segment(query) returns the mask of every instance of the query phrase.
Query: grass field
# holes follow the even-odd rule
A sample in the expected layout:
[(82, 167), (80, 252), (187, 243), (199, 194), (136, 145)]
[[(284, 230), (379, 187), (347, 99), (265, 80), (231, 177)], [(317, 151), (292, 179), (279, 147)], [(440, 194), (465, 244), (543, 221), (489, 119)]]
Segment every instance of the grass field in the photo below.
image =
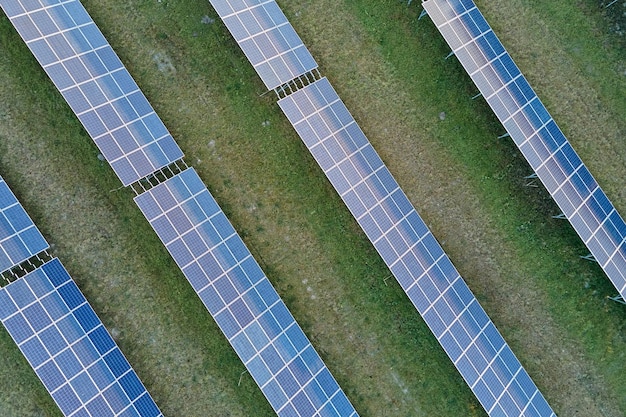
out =
[[(477, 91), (456, 60), (443, 60), (448, 52), (444, 41), (428, 19), (417, 20), (421, 8), (394, 0), (279, 0), (279, 3), (354, 116), (558, 415), (594, 417), (620, 417), (626, 413), (626, 309), (606, 299), (616, 292), (598, 266), (578, 259), (587, 250), (567, 223), (550, 218), (559, 211), (543, 188), (523, 187), (529, 168), (511, 141), (495, 139), (504, 131), (483, 100), (470, 100)], [(85, 5), (195, 167), (362, 416), (485, 416), (482, 410), (434, 338), (373, 249), (290, 126), (238, 48), (207, 1), (88, 0)], [(122, 188), (109, 167), (99, 161), (93, 144), (4, 16), (0, 15), (0, 170), (114, 336), (166, 416), (271, 416), (272, 410), (200, 302), (133, 203), (131, 191)], [(603, 12), (597, 1), (482, 0), (477, 3), (530, 82), (619, 211), (626, 214), (626, 47), (616, 25), (625, 26), (622, 1)], [(52, 401), (4, 329), (0, 343), (0, 417), (61, 416)], [(203, 15), (216, 19), (214, 24), (202, 24)]]

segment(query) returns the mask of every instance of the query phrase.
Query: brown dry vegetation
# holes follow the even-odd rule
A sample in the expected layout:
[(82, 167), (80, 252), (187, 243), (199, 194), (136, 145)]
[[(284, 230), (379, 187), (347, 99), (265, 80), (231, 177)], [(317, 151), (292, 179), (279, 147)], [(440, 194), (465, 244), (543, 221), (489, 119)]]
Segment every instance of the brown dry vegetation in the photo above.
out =
[[(279, 3), (386, 163), (557, 413), (563, 416), (616, 417), (624, 415), (626, 391), (619, 379), (625, 368), (624, 308), (606, 300), (612, 288), (599, 268), (576, 259), (585, 249), (565, 223), (548, 218), (557, 209), (542, 190), (521, 187), (528, 169), (511, 143), (494, 139), (501, 131), (484, 102), (469, 100), (475, 90), (454, 59), (444, 63), (446, 45), (426, 18), (416, 23), (418, 8), (387, 1), (284, 0)], [(387, 278), (387, 271), (280, 112), (272, 95), (262, 96), (262, 85), (221, 24), (202, 25), (201, 16), (217, 17), (206, 2), (102, 0), (84, 3), (216, 198), (218, 200), (362, 416), (448, 416), (484, 414), (399, 287)], [(117, 341), (167, 416), (271, 416), (271, 409), (243, 368), (209, 316), (132, 203), (129, 190), (121, 190), (110, 169), (96, 160), (96, 151), (58, 95), (13, 34), (0, 36), (0, 172), (18, 195), (109, 329), (116, 329)], [(605, 52), (586, 57), (586, 52), (610, 38), (592, 1), (561, 4), (579, 30), (556, 27), (558, 7), (546, 8), (539, 2), (484, 0), (478, 4), (570, 140), (622, 214), (626, 212), (624, 121), (625, 97), (624, 52), (606, 46)], [(0, 335), (0, 374), (5, 382), (0, 389), (0, 415), (23, 417), (59, 414), (4, 331)], [(0, 21), (8, 34), (6, 18)]]

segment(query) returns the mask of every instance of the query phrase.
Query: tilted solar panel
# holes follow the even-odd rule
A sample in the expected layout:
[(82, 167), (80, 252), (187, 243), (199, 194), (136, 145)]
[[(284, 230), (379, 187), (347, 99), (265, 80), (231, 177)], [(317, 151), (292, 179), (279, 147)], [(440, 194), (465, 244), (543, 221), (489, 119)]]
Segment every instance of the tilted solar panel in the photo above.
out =
[(428, 0), (423, 6), (492, 109), (546, 188), (614, 285), (622, 297), (626, 298), (626, 224), (574, 150), (488, 24), (472, 0)]
[(3, 272), (15, 266), (46, 249), (49, 247), (47, 243), (6, 183), (4, 179), (0, 178), (0, 272)]
[(357, 416), (356, 412), (287, 308), (247, 248), (192, 167), (134, 198), (136, 202), (247, 368), (279, 416)]
[(274, 0), (209, 0), (269, 90), (276, 88), (316, 68), (317, 64), (277, 4)]
[(96, 416), (152, 417), (163, 416), (158, 408), (119, 349), (57, 257), (0, 290), (0, 319), (65, 416), (79, 417)]
[(0, 5), (45, 71), (66, 100), (124, 185), (128, 185), (181, 158), (183, 154), (137, 85), (82, 5), (78, 0), (58, 1), (16, 0), (0, 0)]
[(326, 78), (323, 78), (278, 101), (280, 106), (328, 178), (461, 374), (487, 412), (492, 416), (555, 416), (548, 404), (502, 337), (378, 155)]

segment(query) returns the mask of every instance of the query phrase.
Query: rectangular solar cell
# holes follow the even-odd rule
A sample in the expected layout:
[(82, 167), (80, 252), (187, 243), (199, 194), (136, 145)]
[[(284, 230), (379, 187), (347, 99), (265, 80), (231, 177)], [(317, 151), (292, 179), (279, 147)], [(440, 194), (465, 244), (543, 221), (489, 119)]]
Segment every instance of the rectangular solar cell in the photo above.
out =
[(34, 271), (0, 289), (0, 319), (30, 364), (65, 416), (121, 416), (162, 417), (161, 412), (83, 295), (58, 259), (54, 258)]
[(279, 416), (357, 416), (355, 410), (247, 248), (192, 167), (134, 198), (137, 204), (231, 344), (270, 403)]
[(478, 399), (491, 416), (555, 416), (548, 404), (478, 302), (445, 253), (354, 120), (326, 78), (322, 78), (279, 101), (279, 105), (351, 212)]
[(181, 158), (184, 155), (137, 85), (80, 2), (76, 0), (43, 3), (21, 0), (0, 0), (0, 5), (45, 71), (66, 100), (124, 185), (128, 185)]
[(498, 118), (555, 201), (607, 275), (622, 297), (626, 298), (626, 224), (607, 197), (554, 121), (472, 0), (430, 0), (423, 3), (425, 9)]
[(274, 0), (249, 0), (245, 2), (238, 0), (209, 0), (251, 63), (266, 86), (270, 90), (280, 86), (316, 68), (317, 64), (277, 4)]
[(16, 198), (4, 180), (0, 176), (0, 272), (3, 272), (15, 266), (46, 249), (49, 247), (46, 241)]

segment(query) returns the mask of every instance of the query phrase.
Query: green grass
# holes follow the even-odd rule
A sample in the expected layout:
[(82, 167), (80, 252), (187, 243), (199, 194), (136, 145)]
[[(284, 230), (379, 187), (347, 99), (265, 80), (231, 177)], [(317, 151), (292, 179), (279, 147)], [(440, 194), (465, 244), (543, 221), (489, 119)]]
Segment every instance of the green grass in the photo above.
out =
[[(418, 10), (393, 1), (360, 0), (340, 3), (319, 0), (279, 2), (329, 78), (511, 345), (559, 415), (617, 415), (626, 408), (624, 388), (619, 379), (624, 369), (624, 309), (604, 298), (615, 291), (598, 267), (577, 260), (585, 248), (566, 223), (549, 219), (557, 209), (542, 189), (523, 188), (521, 177), (530, 171), (510, 142), (494, 139), (502, 130), (484, 102), (468, 100), (476, 91), (456, 61), (443, 61), (447, 46), (427, 19), (416, 22)], [(444, 416), (485, 415), (396, 283), (388, 272), (268, 94), (261, 97), (262, 84), (221, 24), (201, 25), (202, 15), (218, 18), (205, 2), (86, 2), (86, 6), (242, 236), (362, 416)], [(110, 191), (120, 186), (109, 168), (95, 159), (97, 151), (4, 18), (0, 20), (0, 102), (0, 170), (50, 241), (107, 326), (121, 331), (118, 342), (166, 415), (272, 415), (271, 409), (247, 374), (238, 382), (244, 369), (131, 200), (129, 190)], [(594, 73), (578, 75), (601, 104), (589, 118), (614, 121), (608, 128), (623, 132), (624, 96), (615, 85), (625, 82), (610, 70), (624, 54), (606, 42), (602, 16), (587, 3), (554, 2), (548, 12), (538, 5), (513, 5), (524, 10), (514, 21), (498, 20), (500, 27), (532, 26), (536, 15), (558, 29), (567, 19), (590, 25), (579, 31), (552, 30), (548, 38), (531, 39), (540, 55), (527, 57), (528, 45), (511, 40), (511, 52), (551, 110), (558, 110), (585, 161), (594, 165), (616, 206), (624, 208), (622, 146), (611, 133), (598, 145), (576, 121), (580, 108), (564, 106), (562, 102), (578, 98), (558, 84), (552, 88), (537, 77), (541, 70), (565, 73), (594, 64)], [(0, 414), (20, 416), (60, 415), (7, 336), (2, 332), (3, 359), (14, 366), (1, 368), (0, 374), (15, 381), (0, 388)], [(581, 47), (548, 66), (545, 51), (565, 49), (580, 43)], [(158, 72), (153, 56), (168, 57), (176, 72)], [(496, 0), (482, 8), (491, 21), (501, 18)], [(446, 121), (437, 120), (440, 111), (447, 111)]]

